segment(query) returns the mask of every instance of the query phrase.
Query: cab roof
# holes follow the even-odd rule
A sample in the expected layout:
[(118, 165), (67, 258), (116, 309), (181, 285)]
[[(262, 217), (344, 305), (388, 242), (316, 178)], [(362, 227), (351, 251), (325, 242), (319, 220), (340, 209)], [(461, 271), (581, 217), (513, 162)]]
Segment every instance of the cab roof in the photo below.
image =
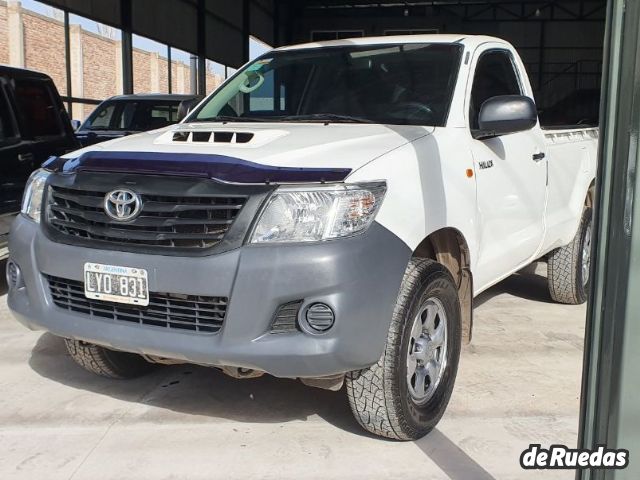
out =
[(46, 80), (51, 80), (50, 76), (42, 72), (16, 67), (0, 64), (0, 75), (15, 78), (27, 78)]
[(505, 40), (495, 37), (479, 35), (455, 34), (426, 34), (422, 35), (405, 35), (393, 36), (361, 37), (346, 39), (315, 42), (282, 47), (275, 49), (277, 51), (283, 51), (315, 48), (349, 46), (368, 46), (404, 43), (437, 43), (450, 44), (457, 43), (469, 48), (473, 48), (485, 43), (492, 42), (501, 43), (505, 45), (510, 45)]
[(144, 94), (133, 94), (117, 95), (109, 98), (105, 101), (134, 101), (139, 100), (162, 101), (181, 101), (199, 98), (197, 94), (175, 94), (153, 93), (146, 93)]

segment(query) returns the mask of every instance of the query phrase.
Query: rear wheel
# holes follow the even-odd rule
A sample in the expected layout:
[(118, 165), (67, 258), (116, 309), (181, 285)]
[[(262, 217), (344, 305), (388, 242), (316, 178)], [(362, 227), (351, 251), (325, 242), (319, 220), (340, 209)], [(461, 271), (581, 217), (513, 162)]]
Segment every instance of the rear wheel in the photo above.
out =
[(82, 341), (70, 339), (65, 339), (66, 348), (71, 357), (78, 365), (91, 372), (104, 377), (120, 379), (133, 378), (146, 374), (156, 367), (154, 364), (148, 362), (140, 355), (112, 350), (97, 345)]
[(346, 377), (346, 386), (352, 411), (360, 424), (367, 430), (377, 435), (400, 440), (412, 440), (422, 437), (434, 428), (444, 413), (453, 389), (459, 359), (461, 343), (461, 316), (457, 290), (451, 275), (443, 265), (427, 259), (412, 259), (405, 274), (389, 331), (385, 349), (379, 361), (369, 368), (348, 373)]
[(567, 304), (581, 304), (586, 301), (590, 283), (591, 246), (592, 232), (592, 208), (585, 208), (581, 220), (577, 233), (571, 243), (550, 253), (548, 260), (547, 275), (550, 295), (554, 301)]

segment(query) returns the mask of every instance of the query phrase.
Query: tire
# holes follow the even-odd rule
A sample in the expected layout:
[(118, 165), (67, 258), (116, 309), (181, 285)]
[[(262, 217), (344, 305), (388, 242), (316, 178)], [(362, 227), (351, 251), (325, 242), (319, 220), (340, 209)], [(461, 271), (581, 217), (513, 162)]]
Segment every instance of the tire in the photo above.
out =
[(65, 339), (65, 344), (68, 352), (71, 357), (78, 365), (91, 372), (104, 377), (116, 379), (123, 379), (139, 377), (153, 370), (157, 366), (148, 362), (140, 355), (112, 350), (93, 344), (82, 341), (69, 339)]
[[(572, 242), (551, 252), (548, 257), (547, 274), (549, 292), (553, 300), (560, 303), (576, 305), (585, 303), (589, 291), (590, 281), (589, 271), (591, 255), (592, 208), (585, 208), (576, 234)], [(586, 261), (586, 270), (582, 268)]]
[[(353, 414), (363, 428), (376, 435), (399, 440), (414, 440), (422, 437), (431, 431), (443, 416), (453, 389), (459, 360), (461, 344), (461, 315), (457, 289), (450, 273), (443, 265), (427, 259), (414, 258), (410, 262), (404, 276), (393, 315), (384, 351), (379, 361), (369, 368), (351, 372), (346, 375), (346, 389)], [(439, 313), (432, 324), (446, 327), (446, 334), (440, 348), (440, 359), (445, 361), (434, 387), (428, 376), (430, 397), (418, 398), (414, 396), (420, 389), (417, 380), (418, 371), (409, 379), (408, 374), (414, 367), (409, 365), (409, 348), (416, 352), (418, 345), (430, 345), (437, 334), (425, 341), (426, 324), (434, 307), (439, 312), (441, 307), (445, 318)], [(420, 371), (432, 362), (424, 363), (421, 368), (419, 360), (411, 365), (417, 365)], [(418, 314), (427, 321), (418, 325)], [(415, 331), (422, 336), (417, 343)]]

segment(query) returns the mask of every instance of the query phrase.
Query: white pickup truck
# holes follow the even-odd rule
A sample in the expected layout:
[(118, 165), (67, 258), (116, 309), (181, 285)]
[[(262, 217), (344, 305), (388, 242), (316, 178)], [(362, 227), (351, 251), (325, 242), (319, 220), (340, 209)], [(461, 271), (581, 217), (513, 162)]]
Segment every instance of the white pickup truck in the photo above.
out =
[(346, 40), (279, 48), (248, 64), (206, 99), (181, 124), (100, 144), (51, 160), (32, 176), (10, 239), (9, 305), (18, 320), (30, 328), (47, 330), (65, 339), (70, 354), (81, 366), (104, 376), (124, 378), (144, 373), (155, 364), (189, 362), (216, 367), (238, 378), (264, 374), (301, 379), (305, 384), (337, 390), (344, 384), (358, 423), (375, 434), (398, 439), (415, 439), (429, 432), (443, 415), (453, 388), (462, 343), (471, 340), (473, 297), (533, 261), (547, 260), (550, 296), (562, 303), (584, 303), (588, 287), (592, 195), (596, 166), (597, 129), (581, 128), (551, 131), (540, 128), (529, 80), (514, 47), (494, 37), (432, 35)]

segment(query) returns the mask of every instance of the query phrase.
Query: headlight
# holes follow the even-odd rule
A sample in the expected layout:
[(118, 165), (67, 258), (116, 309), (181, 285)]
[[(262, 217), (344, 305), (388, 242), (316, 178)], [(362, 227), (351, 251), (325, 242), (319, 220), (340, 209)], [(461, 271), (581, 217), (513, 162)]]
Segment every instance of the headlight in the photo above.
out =
[(386, 190), (386, 182), (375, 182), (377, 183), (311, 187), (282, 187), (272, 195), (255, 228), (251, 239), (251, 243), (282, 242), (312, 242), (351, 236), (365, 231), (371, 224), (383, 200)]
[(40, 223), (41, 211), (46, 180), (51, 173), (43, 169), (38, 169), (30, 177), (27, 183), (24, 193), (22, 204), (21, 212), (38, 223)]

